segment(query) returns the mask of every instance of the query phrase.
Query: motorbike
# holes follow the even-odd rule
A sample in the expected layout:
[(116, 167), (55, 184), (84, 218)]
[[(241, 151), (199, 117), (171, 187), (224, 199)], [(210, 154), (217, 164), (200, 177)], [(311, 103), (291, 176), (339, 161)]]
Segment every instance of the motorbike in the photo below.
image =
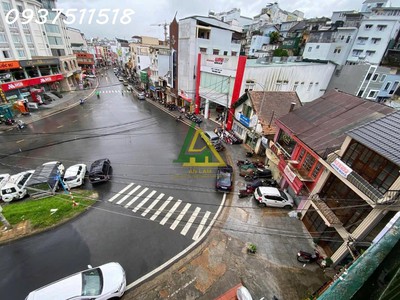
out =
[(245, 165), (251, 164), (251, 160), (250, 162), (247, 158), (246, 160), (237, 160), (237, 161), (236, 165), (240, 167), (240, 166)]
[(249, 187), (249, 188), (239, 190), (238, 195), (239, 198), (243, 198), (253, 195), (255, 189), (253, 187)]
[(249, 174), (244, 176), (246, 181), (251, 181), (259, 178), (263, 178), (268, 179), (272, 178), (272, 173), (270, 169), (265, 169), (257, 168), (253, 174)]
[(314, 250), (314, 253), (310, 253), (305, 251), (300, 250), (297, 254), (297, 260), (302, 263), (311, 263), (315, 262), (319, 263), (322, 262), (323, 258), (317, 250)]
[(253, 157), (255, 153), (254, 151), (250, 151), (246, 152), (246, 157)]
[(82, 105), (86, 102), (85, 101), (84, 99), (80, 99), (80, 103), (79, 101), (80, 105)]
[(20, 130), (26, 127), (26, 124), (21, 120), (19, 120), (16, 122), (19, 130)]
[(175, 118), (175, 119), (178, 123), (178, 121), (182, 121), (183, 119), (184, 118), (180, 115)]
[(98, 98), (100, 98), (100, 94), (98, 92), (97, 97)]
[(2, 115), (0, 117), (0, 123), (5, 123), (3, 124), (8, 125), (10, 126), (14, 124), (15, 124), (15, 120), (10, 118), (7, 118)]

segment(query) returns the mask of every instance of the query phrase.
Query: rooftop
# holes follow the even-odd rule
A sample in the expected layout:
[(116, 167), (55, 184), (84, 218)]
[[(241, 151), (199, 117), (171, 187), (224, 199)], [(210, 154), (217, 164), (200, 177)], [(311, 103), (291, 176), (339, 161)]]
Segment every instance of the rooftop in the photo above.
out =
[(400, 110), (379, 119), (360, 126), (348, 132), (348, 135), (387, 159), (399, 166), (400, 166)]
[(393, 112), (393, 108), (374, 102), (362, 99), (358, 97), (335, 90), (331, 90), (321, 97), (309, 103), (280, 118), (278, 121), (290, 131), (306, 145), (322, 157), (323, 157), (327, 148), (340, 148), (346, 136), (347, 131), (367, 123), (381, 118)]

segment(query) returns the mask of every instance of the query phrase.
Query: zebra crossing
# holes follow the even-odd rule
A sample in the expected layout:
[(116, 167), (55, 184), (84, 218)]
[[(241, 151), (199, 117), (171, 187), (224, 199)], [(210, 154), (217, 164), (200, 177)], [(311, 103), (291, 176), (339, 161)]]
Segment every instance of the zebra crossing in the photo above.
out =
[(122, 90), (124, 90), (124, 92), (128, 92), (124, 89), (112, 89), (108, 90), (99, 90), (99, 93), (104, 94), (111, 94), (116, 93), (121, 94)]
[(212, 220), (212, 213), (190, 203), (185, 203), (180, 199), (176, 199), (172, 196), (168, 196), (163, 193), (157, 191), (134, 183), (130, 183), (109, 199), (108, 202), (121, 206), (150, 220), (158, 223), (162, 226), (167, 226), (174, 231), (178, 231), (181, 235), (190, 237), (195, 241), (199, 239), (201, 235)]

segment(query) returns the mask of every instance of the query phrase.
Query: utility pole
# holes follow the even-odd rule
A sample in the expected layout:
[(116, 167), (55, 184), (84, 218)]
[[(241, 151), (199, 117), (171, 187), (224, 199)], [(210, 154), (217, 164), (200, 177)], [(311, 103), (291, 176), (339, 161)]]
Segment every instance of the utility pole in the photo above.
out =
[(224, 109), (224, 113), (222, 125), (223, 129), (223, 133), (225, 133), (225, 126), (229, 111), (229, 91), (231, 79), (231, 76), (229, 76), (227, 84), (227, 90), (226, 95), (227, 93), (227, 98), (226, 109)]

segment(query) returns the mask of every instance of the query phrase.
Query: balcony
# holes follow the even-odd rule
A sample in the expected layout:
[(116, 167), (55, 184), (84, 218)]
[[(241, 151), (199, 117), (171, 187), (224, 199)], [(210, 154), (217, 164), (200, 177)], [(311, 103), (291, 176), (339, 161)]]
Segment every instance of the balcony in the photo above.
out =
[(335, 214), (323, 200), (321, 200), (317, 194), (314, 194), (310, 199), (313, 206), (319, 213), (327, 224), (327, 225), (331, 227), (340, 226), (344, 225), (342, 223)]
[[(385, 195), (383, 194), (373, 186), (359, 174), (355, 171), (351, 170), (346, 179), (350, 183), (371, 200), (369, 204), (373, 205), (380, 204), (384, 205), (393, 203), (399, 201), (399, 197), (400, 191), (388, 191)], [(339, 155), (335, 153), (332, 153), (327, 156), (326, 162), (330, 171), (336, 170), (330, 165), (337, 159), (335, 158), (342, 159)], [(344, 176), (338, 175), (339, 178)]]

